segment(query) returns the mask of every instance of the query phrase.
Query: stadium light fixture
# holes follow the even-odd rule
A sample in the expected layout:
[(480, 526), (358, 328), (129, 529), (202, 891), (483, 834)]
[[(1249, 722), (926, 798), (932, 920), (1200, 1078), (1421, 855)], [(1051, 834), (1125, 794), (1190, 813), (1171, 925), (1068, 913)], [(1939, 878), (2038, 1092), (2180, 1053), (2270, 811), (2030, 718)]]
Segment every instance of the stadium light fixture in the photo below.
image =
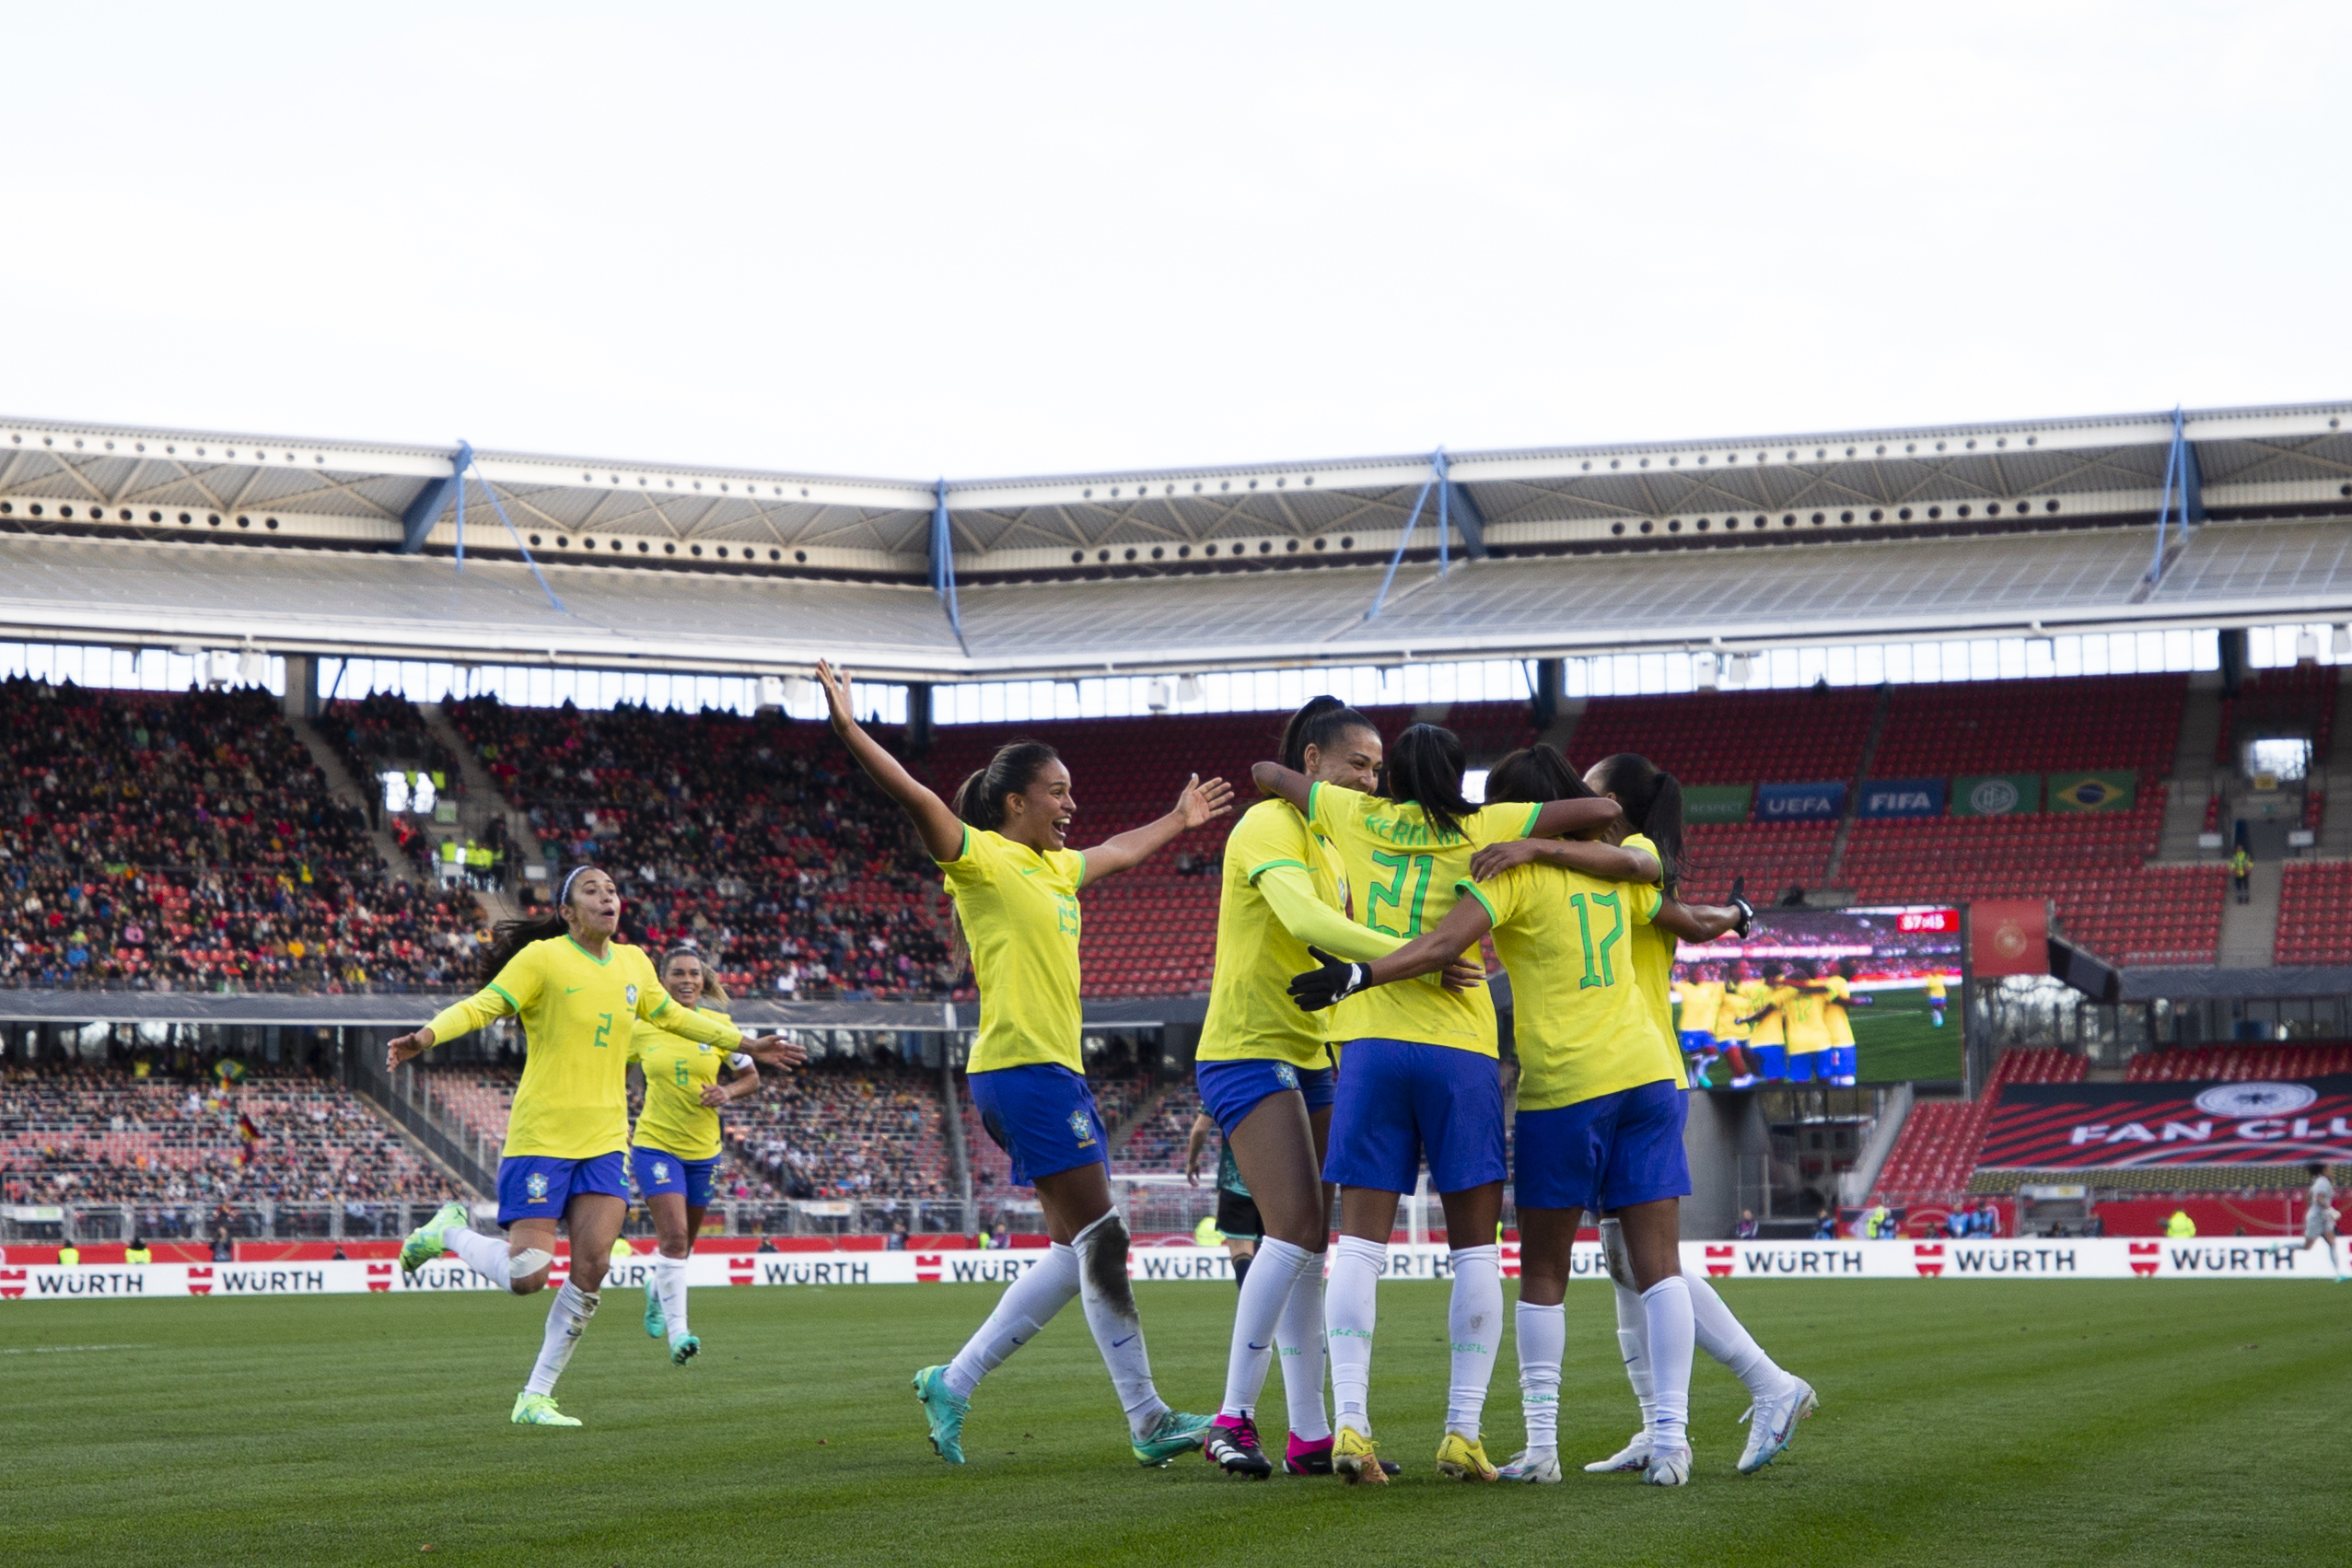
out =
[(2316, 663), (2319, 656), (2318, 637), (2308, 628), (2299, 632), (2295, 640), (2295, 656), (2298, 664), (2308, 662)]
[(2352, 625), (2339, 624), (2334, 628), (2332, 642), (2333, 656), (2340, 661), (2352, 657)]
[(1182, 676), (1177, 682), (1175, 697), (1179, 705), (1188, 707), (1199, 705), (1205, 699), (1202, 683), (1198, 675), (1187, 673)]
[(1713, 651), (1702, 651), (1692, 655), (1694, 685), (1699, 690), (1717, 690), (1719, 684), (1717, 656)]
[(1748, 683), (1752, 671), (1752, 656), (1743, 652), (1736, 654), (1731, 657), (1729, 674), (1729, 683), (1735, 686), (1743, 686)]

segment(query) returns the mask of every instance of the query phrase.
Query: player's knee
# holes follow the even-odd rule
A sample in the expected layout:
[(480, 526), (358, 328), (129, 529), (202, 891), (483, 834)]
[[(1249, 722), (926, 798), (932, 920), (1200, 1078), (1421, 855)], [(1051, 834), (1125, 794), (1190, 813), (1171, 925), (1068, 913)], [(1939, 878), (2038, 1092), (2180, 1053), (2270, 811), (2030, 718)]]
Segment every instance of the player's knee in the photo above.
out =
[(553, 1260), (551, 1253), (540, 1249), (525, 1249), (509, 1254), (509, 1288), (517, 1295), (527, 1295), (544, 1288)]

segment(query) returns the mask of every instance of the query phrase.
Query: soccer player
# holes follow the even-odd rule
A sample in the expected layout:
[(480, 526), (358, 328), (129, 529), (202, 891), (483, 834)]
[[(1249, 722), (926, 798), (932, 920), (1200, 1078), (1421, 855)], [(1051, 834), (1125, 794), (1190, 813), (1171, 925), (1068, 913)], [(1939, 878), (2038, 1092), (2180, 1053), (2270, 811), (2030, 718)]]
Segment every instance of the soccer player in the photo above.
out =
[[(1292, 1005), (1287, 988), (1291, 975), (1312, 966), (1309, 944), (1350, 958), (1375, 958), (1403, 941), (1350, 922), (1347, 869), (1327, 831), (1313, 830), (1290, 802), (1269, 797), (1242, 813), (1227, 842), (1220, 898), (1216, 969), (1195, 1068), (1205, 1118), (1223, 1132), (1218, 1227), (1226, 1232), (1226, 1194), (1238, 1186), (1248, 1197), (1252, 1235), (1263, 1231), (1235, 1318), (1224, 1400), (1204, 1452), (1228, 1472), (1262, 1479), (1273, 1469), (1259, 1446), (1253, 1414), (1272, 1351), (1283, 1368), (1290, 1424), (1284, 1466), (1291, 1474), (1330, 1474), (1333, 1440), (1323, 1403), (1323, 1273), (1332, 1192), (1322, 1178), (1336, 1082), (1329, 1047), (1329, 1015), (1307, 1015)], [(1333, 696), (1310, 698), (1286, 724), (1280, 763), (1315, 783), (1370, 793), (1376, 785), (1384, 749), (1372, 722)], [(1457, 967), (1447, 982), (1460, 987), (1485, 984), (1483, 965)], [(1222, 1178), (1226, 1164), (1236, 1167), (1235, 1182)]]
[(1677, 1022), (1680, 1047), (1689, 1063), (1689, 1075), (1703, 1087), (1713, 1063), (1723, 1054), (1713, 1030), (1721, 1007), (1725, 988), (1719, 968), (1712, 965), (1693, 965), (1680, 986)]
[[(1221, 1142), (1215, 1174), (1217, 1207), (1213, 1216), (1205, 1218), (1194, 1227), (1195, 1244), (1205, 1246), (1224, 1245), (1239, 1290), (1245, 1290), (1250, 1266), (1263, 1235), (1263, 1220), (1234, 1160), (1229, 1142)], [(1197, 1113), (1189, 1131), (1184, 1171), (1188, 1185), (1197, 1186), (1208, 1137), (1217, 1132), (1216, 1120), (1205, 1111)]]
[(1760, 978), (1743, 981), (1739, 989), (1740, 1023), (1751, 1030), (1748, 1052), (1758, 1077), (1769, 1081), (1785, 1081), (1788, 1075), (1785, 1003), (1795, 992), (1784, 982), (1787, 966), (1769, 961), (1762, 966)]
[(627, 1208), (625, 1157), (628, 1126), (625, 1080), (631, 1034), (637, 1021), (653, 1021), (690, 1040), (759, 1055), (779, 1066), (798, 1065), (801, 1048), (773, 1037), (749, 1041), (728, 1021), (674, 1005), (641, 949), (616, 939), (622, 902), (614, 881), (601, 869), (581, 865), (564, 877), (554, 912), (539, 920), (503, 923), (483, 960), (484, 989), (442, 1011), (428, 1025), (388, 1042), (387, 1070), (505, 1016), (519, 1016), (527, 1042), (526, 1066), (513, 1100), (498, 1174), (499, 1222), (508, 1232), (505, 1243), (469, 1227), (464, 1204), (448, 1203), (404, 1241), (400, 1261), (406, 1272), (452, 1251), (474, 1272), (520, 1295), (535, 1293), (547, 1283), (561, 1222), (571, 1234), (571, 1276), (551, 1306), (541, 1355), (510, 1415), (516, 1424), (578, 1426), (554, 1404), (553, 1388), (600, 1301), (600, 1292)]
[[(1492, 1481), (1497, 1474), (1483, 1450), (1480, 1423), (1503, 1318), (1496, 1231), (1506, 1170), (1496, 1014), (1485, 987), (1454, 993), (1433, 978), (1370, 991), (1344, 1004), (1332, 1036), (1345, 1042), (1323, 1177), (1341, 1187), (1341, 1228), (1327, 1284), (1325, 1323), (1337, 1422), (1332, 1464), (1351, 1483), (1385, 1481), (1371, 1432), (1368, 1399), (1378, 1290), (1399, 1198), (1415, 1188), (1424, 1153), (1444, 1207), (1453, 1280), (1449, 1318), (1451, 1361), (1446, 1431), (1436, 1456), (1439, 1473), (1462, 1481)], [(1617, 813), (1613, 804), (1586, 799), (1474, 807), (1462, 796), (1463, 749), (1450, 730), (1416, 724), (1401, 734), (1388, 761), (1389, 800), (1265, 761), (1252, 768), (1259, 789), (1287, 801), (1338, 847), (1364, 927), (1411, 939), (1438, 926), (1456, 903), (1473, 853), (1499, 840), (1592, 827)], [(1460, 944), (1420, 974), (1468, 955), (1475, 941)]]
[(1947, 1001), (1947, 985), (1941, 971), (1930, 971), (1925, 989), (1931, 1016), (1931, 1027), (1943, 1028)]
[[(758, 1092), (761, 1079), (751, 1057), (728, 1053), (651, 1023), (638, 1022), (632, 1034), (628, 1056), (645, 1074), (645, 1099), (631, 1142), (630, 1163), (638, 1191), (656, 1225), (659, 1250), (646, 1286), (645, 1327), (648, 1336), (667, 1340), (673, 1365), (683, 1365), (701, 1350), (689, 1327), (686, 1277), (694, 1238), (700, 1235), (721, 1149), (719, 1107)], [(682, 945), (663, 955), (660, 972), (664, 986), (680, 1008), (721, 1016), (703, 1001), (724, 1002), (728, 994), (695, 947)], [(735, 1075), (722, 1081), (722, 1065)]]
[(2334, 1204), (2335, 1189), (2327, 1175), (2327, 1166), (2315, 1161), (2307, 1167), (2311, 1178), (2305, 1214), (2303, 1250), (2308, 1251), (2314, 1243), (2324, 1238), (2329, 1261), (2336, 1281), (2341, 1283), (2346, 1277), (2336, 1251), (2337, 1214)]
[(1048, 1258), (1010, 1283), (990, 1316), (950, 1364), (922, 1368), (913, 1378), (936, 1452), (949, 1463), (964, 1463), (960, 1435), (974, 1387), (1077, 1297), (1127, 1419), (1135, 1458), (1158, 1467), (1199, 1446), (1211, 1418), (1173, 1411), (1157, 1392), (1128, 1277), (1129, 1232), (1112, 1204), (1107, 1161), (1108, 1134), (1082, 1072), (1078, 889), (1140, 864), (1182, 833), (1231, 811), (1230, 785), (1193, 776), (1168, 815), (1079, 853), (1065, 842), (1077, 807), (1070, 772), (1051, 747), (1031, 740), (1007, 744), (961, 783), (952, 810), (855, 722), (845, 674), (818, 663), (834, 731), (867, 774), (906, 812), (926, 850), (941, 867), (970, 948), (982, 1005), (978, 1034), (966, 1076), (984, 1129), (1009, 1155), (1014, 1180), (1035, 1188), (1052, 1243)]
[(1809, 960), (1791, 965), (1786, 974), (1787, 983), (1775, 993), (1774, 1006), (1783, 1020), (1787, 1043), (1787, 1074), (1790, 1083), (1830, 1082), (1833, 1073), (1831, 1051), (1834, 1040), (1825, 1014), (1826, 997), (1820, 988), (1816, 966)]
[(1855, 959), (1840, 959), (1832, 973), (1819, 978), (1814, 986), (1823, 996), (1823, 1008), (1832, 1040), (1829, 1067), (1832, 1082), (1842, 1086), (1853, 1086), (1858, 1080), (1858, 1054), (1849, 1012), (1852, 1007), (1873, 1005), (1872, 996), (1855, 993), (1852, 983), (1859, 971)]

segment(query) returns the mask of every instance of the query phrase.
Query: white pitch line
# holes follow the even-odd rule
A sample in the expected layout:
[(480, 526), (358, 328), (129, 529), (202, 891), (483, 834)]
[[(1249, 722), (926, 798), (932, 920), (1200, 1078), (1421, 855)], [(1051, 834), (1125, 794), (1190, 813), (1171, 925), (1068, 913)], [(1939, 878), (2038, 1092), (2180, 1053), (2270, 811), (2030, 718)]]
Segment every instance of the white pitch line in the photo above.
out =
[(62, 1353), (113, 1351), (152, 1347), (144, 1343), (122, 1343), (117, 1344), (58, 1345), (0, 1348), (0, 1355)]

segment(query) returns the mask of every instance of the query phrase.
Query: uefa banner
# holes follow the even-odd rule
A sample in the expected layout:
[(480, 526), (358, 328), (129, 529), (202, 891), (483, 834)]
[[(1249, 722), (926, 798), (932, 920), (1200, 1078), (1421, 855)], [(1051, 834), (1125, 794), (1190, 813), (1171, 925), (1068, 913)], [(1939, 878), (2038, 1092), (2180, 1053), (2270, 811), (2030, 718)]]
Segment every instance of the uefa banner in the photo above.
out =
[(2271, 1166), (2352, 1161), (2352, 1074), (2300, 1080), (2136, 1084), (2005, 1085), (1989, 1120), (1978, 1167), (2016, 1170), (2227, 1165)]
[[(1681, 1244), (1684, 1266), (1715, 1279), (1818, 1280), (2334, 1278), (2327, 1256), (2290, 1238), (2187, 1240), (2116, 1238), (1905, 1241), (1686, 1241)], [(500, 1290), (461, 1265), (437, 1260), (409, 1276), (390, 1261), (337, 1260), (293, 1265), (177, 1264), (101, 1267), (0, 1266), (0, 1302), (75, 1302), (92, 1299), (205, 1299), (328, 1295), (405, 1295)], [(932, 1252), (696, 1255), (688, 1283), (696, 1288), (814, 1285), (956, 1283), (1003, 1285), (1050, 1257), (1045, 1249)], [(1138, 1283), (1231, 1283), (1230, 1263), (1222, 1249), (1136, 1248), (1129, 1272)], [(1393, 1280), (1442, 1280), (1451, 1277), (1445, 1246), (1391, 1246), (1383, 1277)], [(1607, 1278), (1600, 1246), (1579, 1244), (1572, 1256), (1572, 1278), (1593, 1283)], [(611, 1269), (606, 1290), (641, 1290), (649, 1265), (633, 1260)], [(1500, 1249), (1503, 1275), (1518, 1277), (1520, 1248), (1508, 1243)]]

